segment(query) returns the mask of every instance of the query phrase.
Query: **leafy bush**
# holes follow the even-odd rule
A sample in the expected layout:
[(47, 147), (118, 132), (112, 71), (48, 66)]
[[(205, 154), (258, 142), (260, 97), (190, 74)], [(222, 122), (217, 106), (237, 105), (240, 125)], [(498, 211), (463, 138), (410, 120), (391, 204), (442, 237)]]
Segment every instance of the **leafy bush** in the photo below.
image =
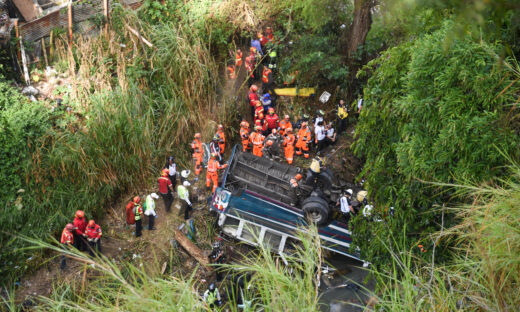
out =
[(358, 220), (358, 241), (372, 261), (383, 263), (390, 259), (380, 252), (385, 249), (371, 238), (406, 232), (414, 238), (408, 242), (418, 241), (426, 234), (433, 232), (441, 222), (435, 209), (452, 200), (452, 193), (433, 185), (426, 185), (423, 181), (448, 183), (463, 180), (484, 181), (505, 175), (503, 167), (508, 161), (498, 152), (497, 148), (515, 159), (519, 157), (517, 147), (520, 141), (510, 124), (507, 114), (518, 90), (517, 86), (504, 90), (512, 81), (503, 68), (497, 66), (493, 54), (502, 48), (498, 45), (488, 45), (466, 37), (451, 41), (449, 46), (444, 45), (451, 25), (449, 22), (440, 30), (425, 36), (412, 43), (405, 43), (388, 51), (378, 59), (371, 62), (365, 70), (376, 67), (365, 89), (365, 103), (356, 132), (355, 153), (366, 160), (363, 172), (371, 195), (384, 214), (385, 207), (394, 206), (398, 214), (386, 223), (371, 224), (367, 226)]

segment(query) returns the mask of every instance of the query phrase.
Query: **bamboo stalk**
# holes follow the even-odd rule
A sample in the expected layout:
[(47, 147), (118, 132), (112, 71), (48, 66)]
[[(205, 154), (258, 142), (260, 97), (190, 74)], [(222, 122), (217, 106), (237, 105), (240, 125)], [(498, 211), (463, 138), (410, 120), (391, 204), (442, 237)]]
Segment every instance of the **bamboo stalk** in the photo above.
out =
[(27, 64), (27, 60), (23, 43), (23, 39), (21, 36), (19, 41), (20, 45), (22, 62), (23, 66), (24, 78), (28, 86), (29, 84), (30, 86), (30, 79)]
[(45, 39), (43, 38), (41, 38), (42, 53), (43, 53), (44, 58), (46, 66), (50, 66), (49, 65), (47, 54), (45, 42)]
[(105, 35), (108, 36), (108, 29), (109, 17), (108, 0), (103, 0), (103, 5), (105, 20)]
[(72, 28), (72, 0), (69, 0), (68, 5), (68, 22), (69, 40), (69, 48), (73, 47), (72, 46), (73, 41), (72, 40), (73, 33)]

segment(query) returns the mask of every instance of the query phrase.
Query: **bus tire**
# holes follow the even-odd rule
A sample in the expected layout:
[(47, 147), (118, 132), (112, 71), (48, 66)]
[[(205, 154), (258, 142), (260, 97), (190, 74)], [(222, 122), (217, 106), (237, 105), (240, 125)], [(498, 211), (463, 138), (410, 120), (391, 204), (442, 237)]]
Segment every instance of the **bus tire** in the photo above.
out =
[(304, 200), (302, 207), (302, 209), (307, 219), (311, 222), (319, 226), (326, 224), (328, 220), (329, 212), (329, 207), (326, 201), (320, 197), (312, 196)]

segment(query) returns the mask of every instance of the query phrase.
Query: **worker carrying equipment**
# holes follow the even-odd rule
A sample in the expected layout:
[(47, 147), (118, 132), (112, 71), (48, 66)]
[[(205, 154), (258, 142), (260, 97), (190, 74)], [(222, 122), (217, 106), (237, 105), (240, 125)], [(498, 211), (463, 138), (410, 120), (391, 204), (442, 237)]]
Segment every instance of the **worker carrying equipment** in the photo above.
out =
[(242, 121), (241, 124), (240, 135), (242, 144), (242, 148), (243, 152), (246, 152), (249, 148), (249, 124), (246, 122), (248, 121)]
[(90, 220), (87, 226), (85, 234), (86, 234), (88, 243), (89, 245), (89, 254), (94, 257), (94, 251), (100, 253), (101, 251), (101, 246), (100, 239), (102, 235), (102, 231), (100, 226), (96, 224), (94, 220)]
[(302, 175), (298, 173), (292, 178), (290, 180), (291, 194), (290, 192), (291, 198), (291, 206), (296, 206), (299, 204), (301, 193), (300, 184), (299, 184), (301, 181), (303, 176)]
[(217, 133), (216, 133), (220, 138), (219, 144), (220, 148), (220, 152), (222, 156), (223, 155), (225, 151), (226, 140), (224, 130), (224, 128), (222, 124), (219, 124), (217, 128)]
[(303, 154), (305, 158), (309, 158), (309, 145), (311, 141), (311, 134), (310, 130), (307, 125), (307, 122), (303, 122), (300, 130), (298, 131), (296, 147), (297, 148), (296, 153), (297, 155), (301, 155)]
[(218, 155), (214, 153), (211, 153), (211, 158), (208, 163), (207, 169), (206, 180), (206, 186), (209, 188), (213, 183), (212, 194), (218, 186), (218, 171), (219, 169), (223, 169), (227, 167), (227, 164), (221, 165), (220, 164), (217, 160)]
[(294, 150), (295, 136), (292, 134), (293, 130), (292, 128), (287, 128), (286, 131), (287, 132), (284, 138), (284, 142), (283, 142), (285, 157), (288, 163), (288, 164), (292, 164), (294, 155)]
[(195, 133), (193, 142), (191, 144), (192, 151), (192, 155), (195, 167), (195, 175), (199, 175), (202, 169), (203, 155), (203, 149), (201, 139), (201, 134), (199, 133)]
[(204, 292), (203, 296), (203, 300), (207, 303), (210, 308), (212, 309), (221, 305), (222, 303), (221, 297), (219, 291), (216, 287), (214, 283), (211, 283), (208, 289)]
[(319, 156), (316, 156), (311, 162), (310, 169), (313, 174), (318, 174), (325, 168), (325, 164), (324, 159)]
[[(66, 246), (72, 247), (74, 242), (74, 238), (73, 233), (74, 229), (75, 229), (73, 224), (69, 223), (68, 223), (63, 230), (62, 233), (60, 243)], [(66, 259), (65, 255), (61, 255), (61, 260), (60, 267), (63, 271), (66, 267)]]
[(261, 133), (262, 127), (258, 126), (255, 126), (255, 132), (251, 133), (250, 138), (250, 140), (253, 146), (253, 155), (257, 156), (262, 157), (263, 153), (262, 154), (263, 145), (265, 138), (263, 134)]

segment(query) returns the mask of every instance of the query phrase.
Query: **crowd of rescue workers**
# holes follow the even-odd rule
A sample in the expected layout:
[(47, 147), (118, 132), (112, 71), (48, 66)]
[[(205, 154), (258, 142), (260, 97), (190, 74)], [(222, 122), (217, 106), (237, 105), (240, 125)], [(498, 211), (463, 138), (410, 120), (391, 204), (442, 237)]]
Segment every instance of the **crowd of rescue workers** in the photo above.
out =
[[(233, 81), (244, 64), (249, 88), (246, 100), (250, 108), (252, 125), (244, 118), (240, 124), (240, 138), (242, 152), (250, 152), (259, 157), (266, 157), (275, 161), (285, 161), (289, 164), (293, 164), (295, 155), (308, 159), (312, 149), (317, 153), (310, 166), (311, 172), (314, 166), (323, 167), (324, 161), (320, 156), (325, 148), (336, 143), (337, 136), (346, 130), (349, 110), (342, 99), (335, 109), (335, 123), (325, 121), (325, 112), (320, 109), (313, 118), (304, 113), (294, 120), (287, 114), (280, 118), (276, 112), (277, 95), (275, 91), (273, 75), (276, 70), (276, 48), (278, 43), (270, 27), (266, 27), (264, 36), (262, 32), (258, 32), (257, 37), (251, 40), (250, 54), (244, 58), (243, 52), (238, 48), (234, 53), (234, 60), (227, 65), (228, 78)], [(205, 166), (206, 170), (206, 186), (213, 194), (218, 186), (218, 170), (228, 167), (222, 158), (227, 147), (224, 126), (220, 124), (209, 146), (209, 159), (204, 161), (204, 146), (200, 132), (195, 134), (191, 146), (194, 165), (195, 182)], [(190, 213), (193, 209), (189, 191), (192, 182), (188, 180), (191, 170), (181, 170), (180, 175), (180, 182), (177, 186), (177, 167), (174, 157), (169, 156), (158, 180), (158, 192), (163, 199), (166, 213), (170, 213), (175, 192), (182, 203), (181, 211), (184, 211), (184, 219), (188, 221)], [(88, 251), (91, 256), (101, 252), (102, 229), (93, 219), (87, 221), (84, 211), (78, 210), (72, 223), (67, 224), (62, 233), (61, 244), (73, 246), (81, 251)], [(135, 237), (142, 236), (144, 216), (148, 217), (148, 230), (155, 231), (154, 220), (157, 215), (155, 211), (155, 200), (159, 198), (158, 193), (151, 193), (142, 200), (140, 196), (136, 196), (126, 206), (126, 224), (135, 225)], [(342, 213), (349, 219), (351, 213), (355, 213), (350, 202), (352, 190), (348, 188), (338, 202)], [(203, 296), (211, 307), (222, 304), (220, 295), (213, 282)], [(214, 263), (222, 263), (224, 256), (220, 243), (216, 242), (213, 246), (213, 251), (209, 259)], [(298, 174), (288, 182), (295, 191), (303, 175)], [(66, 268), (66, 256), (61, 256), (61, 269)], [(254, 81), (259, 81), (261, 68), (261, 91)], [(358, 114), (361, 109), (362, 101), (359, 101), (357, 106)], [(221, 278), (217, 270), (217, 281)]]

